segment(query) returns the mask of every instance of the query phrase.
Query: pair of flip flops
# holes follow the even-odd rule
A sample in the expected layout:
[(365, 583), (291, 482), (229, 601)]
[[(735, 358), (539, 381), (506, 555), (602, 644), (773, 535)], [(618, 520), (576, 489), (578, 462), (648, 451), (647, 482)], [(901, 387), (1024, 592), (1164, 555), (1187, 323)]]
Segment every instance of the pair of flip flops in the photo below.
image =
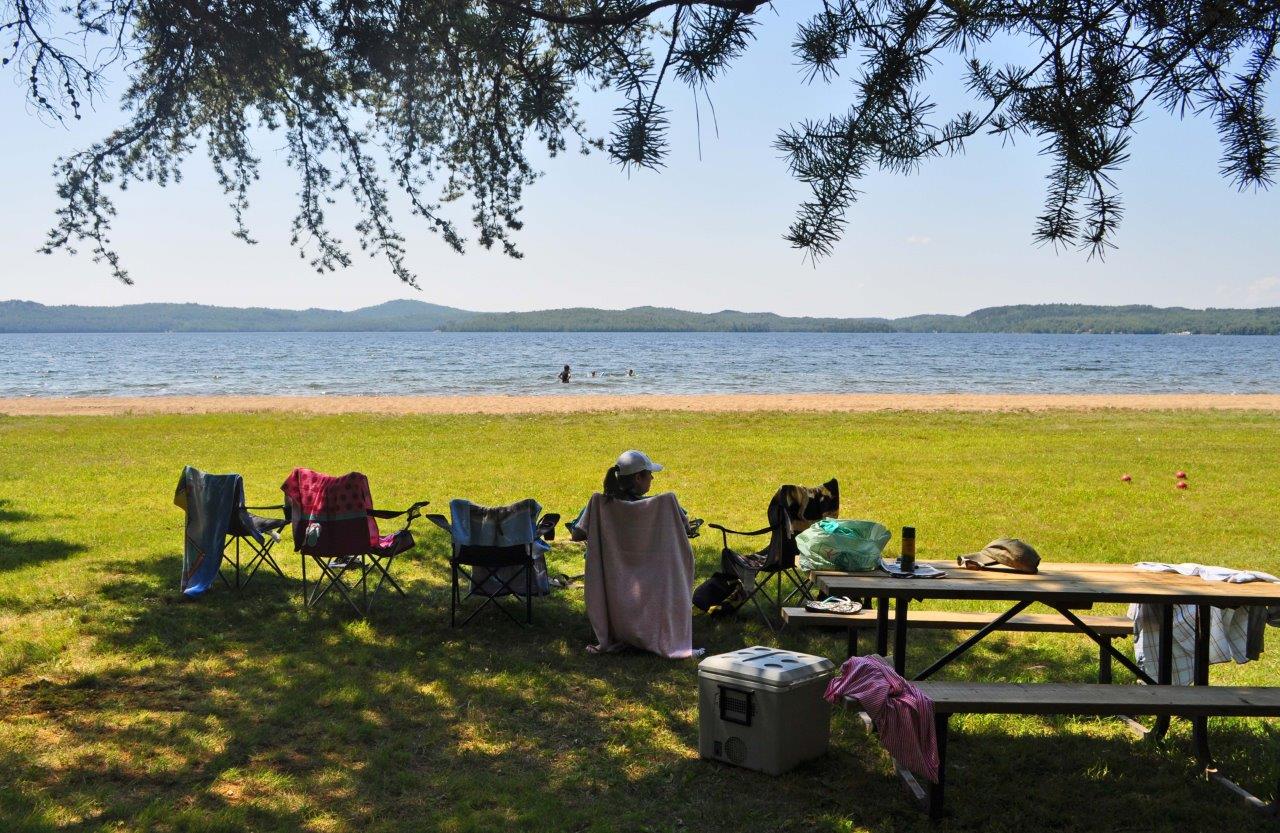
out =
[(548, 579), (551, 589), (564, 589), (579, 588), (583, 586), (581, 582), (585, 577), (584, 575), (574, 576), (572, 577), (564, 573), (560, 573)]
[(862, 602), (845, 597), (837, 597), (833, 596), (822, 600), (811, 600), (805, 602), (805, 609), (810, 612), (833, 613), (833, 614), (850, 615), (860, 612), (863, 608)]

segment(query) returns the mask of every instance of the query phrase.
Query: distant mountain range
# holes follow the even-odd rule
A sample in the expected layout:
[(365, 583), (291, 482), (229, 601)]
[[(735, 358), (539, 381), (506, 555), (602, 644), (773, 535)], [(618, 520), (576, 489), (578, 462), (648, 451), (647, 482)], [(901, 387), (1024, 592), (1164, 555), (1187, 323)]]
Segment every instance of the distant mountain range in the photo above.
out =
[(623, 310), (575, 308), (528, 312), (480, 313), (412, 300), (400, 300), (351, 311), (214, 307), (195, 304), (140, 304), (115, 307), (53, 306), (17, 300), (0, 302), (0, 333), (67, 332), (398, 331), (538, 332), (574, 331), (591, 332), (968, 332), (1161, 334), (1166, 333), (1280, 335), (1280, 307), (1249, 309), (1217, 309), (1159, 308), (1145, 305), (1113, 306), (1058, 304), (989, 307), (964, 315), (921, 315), (895, 319), (783, 317), (772, 313), (749, 313), (730, 310), (707, 314), (657, 307), (639, 307)]

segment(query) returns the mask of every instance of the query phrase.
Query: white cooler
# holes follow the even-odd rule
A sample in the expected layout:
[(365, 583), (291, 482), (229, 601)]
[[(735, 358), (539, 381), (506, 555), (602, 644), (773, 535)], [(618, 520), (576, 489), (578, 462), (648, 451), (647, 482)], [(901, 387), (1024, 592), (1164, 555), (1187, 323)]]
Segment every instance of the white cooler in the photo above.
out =
[(699, 666), (699, 755), (776, 776), (827, 751), (829, 738), (830, 706), (822, 697), (835, 665), (827, 658), (762, 646), (756, 646), (704, 659)]

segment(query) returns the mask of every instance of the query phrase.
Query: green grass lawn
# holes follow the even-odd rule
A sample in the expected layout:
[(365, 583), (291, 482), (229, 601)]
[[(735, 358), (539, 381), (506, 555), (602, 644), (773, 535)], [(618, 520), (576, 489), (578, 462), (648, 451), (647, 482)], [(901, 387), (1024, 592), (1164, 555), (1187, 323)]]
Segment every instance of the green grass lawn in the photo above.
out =
[[(904, 797), (883, 750), (844, 713), (834, 717), (831, 754), (777, 779), (697, 759), (696, 664), (637, 654), (591, 657), (581, 589), (536, 600), (532, 629), (489, 616), (460, 631), (448, 628), (447, 539), (422, 523), (418, 548), (395, 566), (408, 592), (361, 622), (337, 603), (308, 612), (298, 604), (299, 563), (287, 540), (276, 550), (290, 579), (262, 575), (239, 595), (221, 588), (196, 604), (176, 604), (183, 520), (171, 497), (183, 464), (244, 474), (250, 503), (274, 503), (292, 466), (368, 473), (377, 503), (397, 509), (425, 497), (441, 512), (453, 496), (491, 504), (533, 496), (552, 512), (576, 513), (620, 449), (637, 446), (668, 466), (655, 488), (675, 490), (690, 514), (737, 528), (757, 528), (776, 484), (841, 479), (843, 516), (918, 527), (920, 558), (954, 556), (1002, 535), (1021, 536), (1051, 561), (1193, 560), (1280, 572), (1280, 414), (1051, 412), (1019, 414), (688, 414), (418, 417), (249, 415), (0, 419), (0, 831), (97, 831), (886, 830), (931, 828)], [(1177, 721), (1163, 749), (1135, 739), (1115, 720), (978, 717), (953, 722), (948, 830), (1268, 830), (1272, 825), (1196, 775), (1186, 726)], [(993, 637), (946, 673), (955, 679), (1090, 681), (1097, 666), (1092, 643), (1065, 635), (1011, 634)], [(1265, 721), (1211, 721), (1223, 768), (1266, 797), (1280, 774), (1276, 733)], [(695, 643), (715, 653), (775, 639), (746, 613), (726, 622), (695, 618)], [(1213, 668), (1216, 682), (1278, 684), (1280, 647), (1255, 664)], [(842, 637), (789, 631), (777, 643), (837, 658)], [(912, 641), (915, 668), (955, 637), (928, 633)], [(551, 569), (580, 574), (581, 550), (558, 541)], [(719, 543), (710, 531), (695, 542), (701, 578), (716, 563)], [(1189, 471), (1191, 489), (1173, 489), (1175, 470)]]

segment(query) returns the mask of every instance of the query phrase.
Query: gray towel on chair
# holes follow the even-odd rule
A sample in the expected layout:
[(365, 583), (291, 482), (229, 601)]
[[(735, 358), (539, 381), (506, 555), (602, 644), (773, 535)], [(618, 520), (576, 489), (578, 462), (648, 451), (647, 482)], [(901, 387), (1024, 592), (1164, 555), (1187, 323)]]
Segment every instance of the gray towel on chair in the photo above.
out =
[[(537, 536), (537, 521), (541, 513), (541, 506), (534, 499), (526, 499), (503, 507), (484, 507), (463, 499), (455, 499), (450, 502), (451, 534), (455, 543), (461, 546), (479, 546), (500, 547), (532, 544), (534, 548), (532, 595), (539, 596), (550, 594), (550, 582), (544, 554), (550, 547)], [(524, 595), (525, 582), (520, 573), (523, 568), (512, 566), (491, 570), (481, 567), (474, 568), (472, 575), (472, 592), (478, 595), (507, 595), (512, 592), (502, 582), (507, 581), (518, 595)]]

